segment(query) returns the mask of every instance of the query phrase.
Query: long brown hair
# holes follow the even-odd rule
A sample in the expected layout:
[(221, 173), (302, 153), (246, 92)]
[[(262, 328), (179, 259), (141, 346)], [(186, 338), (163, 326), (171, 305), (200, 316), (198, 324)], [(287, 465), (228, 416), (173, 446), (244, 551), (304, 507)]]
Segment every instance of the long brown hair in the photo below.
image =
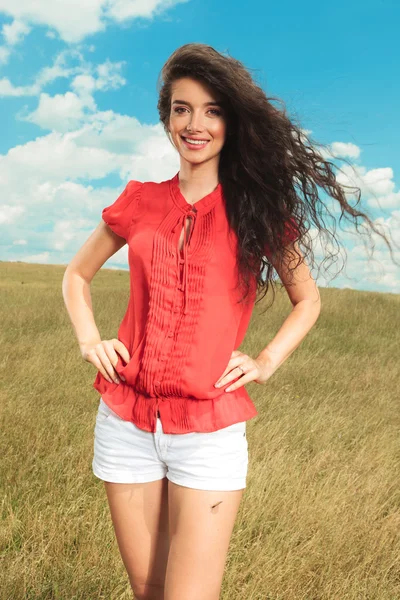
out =
[[(287, 239), (286, 234), (288, 225), (294, 227), (305, 256), (311, 255), (314, 264), (314, 256), (307, 232), (314, 226), (321, 240), (322, 232), (337, 242), (335, 234), (325, 228), (320, 209), (325, 208), (330, 216), (334, 218), (318, 194), (318, 186), (339, 203), (341, 211), (339, 222), (343, 217), (353, 222), (358, 232), (358, 219), (362, 218), (374, 232), (384, 238), (390, 249), (390, 244), (385, 235), (378, 230), (367, 214), (355, 208), (360, 203), (361, 189), (339, 183), (333, 170), (336, 165), (326, 159), (329, 149), (308, 136), (295, 118), (289, 119), (284, 101), (275, 97), (268, 97), (241, 62), (227, 55), (223, 55), (210, 46), (202, 43), (188, 43), (176, 49), (163, 66), (157, 84), (159, 94), (158, 107), (159, 115), (167, 135), (171, 108), (171, 85), (178, 78), (189, 77), (204, 83), (222, 96), (222, 103), (227, 119), (227, 137), (221, 152), (219, 164), (219, 177), (226, 200), (227, 217), (238, 238), (238, 267), (248, 295), (250, 277), (256, 277), (258, 291), (263, 290), (266, 296), (270, 282), (274, 288), (274, 270), (270, 261), (283, 255)], [(290, 274), (302, 258), (294, 247), (293, 253), (288, 267)], [(345, 195), (346, 188), (358, 198), (352, 207), (348, 202)], [(283, 105), (281, 109), (272, 105), (273, 100)], [(334, 258), (334, 253), (327, 255)]]

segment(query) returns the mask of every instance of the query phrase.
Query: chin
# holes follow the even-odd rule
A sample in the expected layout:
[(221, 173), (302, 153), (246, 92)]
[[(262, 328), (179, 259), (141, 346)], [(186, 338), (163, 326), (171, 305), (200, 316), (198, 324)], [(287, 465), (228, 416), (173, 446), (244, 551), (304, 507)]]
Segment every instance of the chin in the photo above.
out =
[(202, 164), (207, 162), (216, 157), (212, 156), (210, 157), (205, 157), (196, 159), (192, 159), (185, 157), (183, 157), (187, 162), (191, 164), (196, 165)]

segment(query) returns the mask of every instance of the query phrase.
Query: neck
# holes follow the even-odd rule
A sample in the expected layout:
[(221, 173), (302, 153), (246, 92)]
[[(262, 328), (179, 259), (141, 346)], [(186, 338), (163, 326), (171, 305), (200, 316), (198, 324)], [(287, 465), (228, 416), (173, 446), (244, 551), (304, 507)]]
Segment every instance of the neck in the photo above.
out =
[(218, 162), (210, 161), (205, 162), (198, 165), (182, 161), (180, 166), (178, 178), (180, 190), (190, 196), (198, 196), (202, 197), (211, 192), (219, 185)]

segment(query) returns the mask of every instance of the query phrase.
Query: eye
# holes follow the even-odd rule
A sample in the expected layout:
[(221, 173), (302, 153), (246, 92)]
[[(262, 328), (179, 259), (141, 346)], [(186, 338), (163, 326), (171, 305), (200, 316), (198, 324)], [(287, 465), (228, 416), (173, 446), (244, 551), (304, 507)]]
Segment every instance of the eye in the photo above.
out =
[[(184, 111), (188, 110), (184, 107), (174, 107), (173, 111), (178, 114), (183, 114), (179, 111)], [(219, 116), (221, 116), (222, 112), (220, 109), (210, 109), (208, 112), (214, 113), (214, 115)]]

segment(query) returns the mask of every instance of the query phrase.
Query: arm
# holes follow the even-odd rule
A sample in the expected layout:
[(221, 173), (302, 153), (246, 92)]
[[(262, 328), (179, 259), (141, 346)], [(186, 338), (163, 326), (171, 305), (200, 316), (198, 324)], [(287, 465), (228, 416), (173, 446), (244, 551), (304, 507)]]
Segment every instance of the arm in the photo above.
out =
[(94, 276), (104, 263), (126, 243), (124, 239), (113, 233), (106, 223), (102, 221), (73, 258), (65, 271), (62, 283), (62, 291), (65, 304), (80, 346), (86, 343), (100, 342), (100, 336), (94, 320), (90, 289), (90, 284)]
[(122, 342), (114, 339), (113, 350), (108, 342), (102, 343), (101, 338), (94, 319), (90, 289), (90, 285), (94, 276), (104, 263), (126, 243), (125, 239), (114, 233), (105, 222), (101, 222), (70, 262), (64, 274), (62, 285), (62, 291), (65, 304), (77, 338), (81, 353), (84, 359), (92, 363), (110, 382), (110, 378), (107, 373), (115, 379), (116, 375), (112, 365), (116, 362), (114, 349), (118, 350), (125, 360), (129, 360), (129, 355)]
[[(319, 316), (321, 305), (319, 293), (316, 285), (306, 264), (302, 262), (291, 272), (291, 286), (287, 285), (289, 281), (289, 255), (285, 253), (286, 257), (273, 265), (286, 289), (293, 306), (292, 311), (286, 319), (274, 338), (261, 352), (256, 359), (244, 354), (238, 350), (233, 351), (231, 358), (224, 372), (214, 385), (219, 388), (236, 379), (237, 381), (225, 389), (225, 392), (233, 391), (252, 381), (264, 385), (282, 363), (287, 359), (300, 344), (314, 324)], [(296, 242), (292, 241), (286, 248), (294, 248), (302, 255)], [(294, 255), (292, 268), (299, 261), (299, 257)]]
[[(289, 257), (285, 254), (285, 258), (273, 265), (287, 292), (293, 306), (292, 310), (271, 342), (261, 351), (256, 360), (262, 361), (271, 371), (271, 375), (291, 355), (314, 325), (318, 318), (321, 308), (321, 303), (319, 291), (308, 267), (305, 262), (301, 262), (292, 272), (292, 285), (286, 287), (289, 280), (288, 267), (291, 263)], [(288, 247), (294, 247), (299, 254), (303, 256), (296, 242)], [(296, 255), (292, 259), (294, 266), (299, 259)]]

